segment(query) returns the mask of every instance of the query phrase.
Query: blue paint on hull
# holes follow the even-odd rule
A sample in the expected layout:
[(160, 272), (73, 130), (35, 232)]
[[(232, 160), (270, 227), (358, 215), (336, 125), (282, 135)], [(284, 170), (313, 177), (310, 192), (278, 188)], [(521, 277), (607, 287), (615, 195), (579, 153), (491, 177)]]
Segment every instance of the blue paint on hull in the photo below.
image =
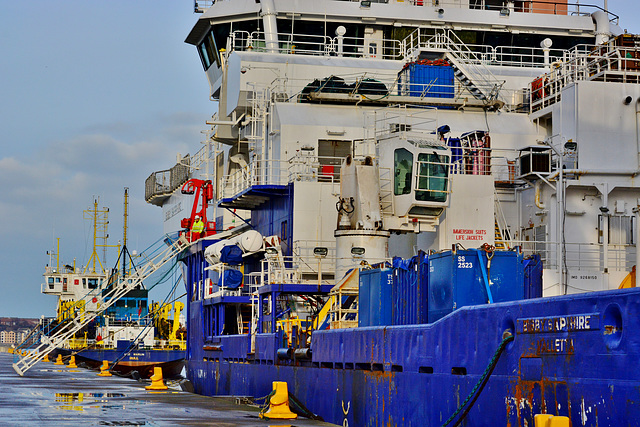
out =
[(431, 426), (441, 425), (452, 414), (478, 381), (507, 330), (515, 334), (515, 340), (507, 345), (485, 387), (462, 425), (486, 425), (533, 426), (533, 415), (540, 413), (569, 416), (573, 425), (629, 425), (640, 419), (640, 346), (640, 289), (633, 289), (464, 307), (431, 324), (359, 328), (314, 332), (311, 346), (314, 353), (310, 361), (278, 361), (275, 354), (282, 341), (280, 334), (261, 334), (256, 341), (256, 355), (248, 355), (248, 335), (217, 337), (222, 346), (215, 351), (204, 351), (200, 322), (193, 321), (202, 303), (198, 301), (190, 303), (190, 318), (187, 373), (197, 393), (208, 395), (223, 394), (265, 396), (270, 392), (272, 380), (288, 381), (290, 389), (308, 408), (330, 422), (342, 424), (344, 418), (352, 425), (382, 425)]

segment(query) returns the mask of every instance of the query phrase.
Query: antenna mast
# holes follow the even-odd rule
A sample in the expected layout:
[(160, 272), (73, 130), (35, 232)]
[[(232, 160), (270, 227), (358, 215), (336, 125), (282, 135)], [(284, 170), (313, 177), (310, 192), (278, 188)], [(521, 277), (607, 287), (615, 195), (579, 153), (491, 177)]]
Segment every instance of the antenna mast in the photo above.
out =
[[(98, 209), (98, 198), (94, 199), (93, 209), (83, 211), (84, 219), (88, 219), (92, 220), (93, 230), (93, 250), (90, 258), (84, 270), (85, 274), (91, 263), (92, 265), (90, 273), (96, 273), (96, 260), (100, 267), (100, 272), (103, 273), (105, 269), (96, 251), (97, 247), (102, 247), (106, 258), (107, 239), (108, 237), (107, 230), (109, 222), (108, 219), (109, 208)], [(98, 239), (102, 240), (102, 245), (97, 243)]]
[[(123, 234), (123, 255), (129, 254), (129, 259), (131, 263), (133, 262), (127, 248), (127, 241), (128, 219), (128, 192), (129, 188), (125, 186), (124, 191), (124, 199)], [(122, 262), (123, 268), (122, 273), (122, 277), (126, 277), (126, 273), (127, 265), (126, 256), (124, 256)]]

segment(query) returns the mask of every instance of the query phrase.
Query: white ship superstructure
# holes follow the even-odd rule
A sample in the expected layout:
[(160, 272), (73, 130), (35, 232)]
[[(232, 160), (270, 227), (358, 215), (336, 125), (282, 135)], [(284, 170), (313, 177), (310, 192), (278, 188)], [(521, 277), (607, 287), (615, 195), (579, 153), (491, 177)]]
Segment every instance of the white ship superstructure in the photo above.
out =
[[(362, 256), (369, 262), (392, 256), (411, 257), (418, 249), (438, 251), (458, 245), (469, 248), (487, 244), (502, 248), (521, 246), (526, 253), (540, 253), (544, 262), (545, 296), (617, 288), (636, 264), (637, 216), (640, 194), (636, 176), (640, 170), (640, 39), (622, 33), (616, 16), (599, 6), (537, 1), (351, 1), (231, 0), (195, 3), (202, 15), (185, 41), (196, 46), (209, 81), (209, 96), (218, 103), (201, 149), (195, 155), (179, 156), (173, 169), (153, 173), (146, 181), (146, 201), (163, 207), (164, 232), (178, 231), (194, 200), (179, 191), (188, 178), (210, 179), (214, 184), (215, 205), (209, 210), (219, 232), (251, 224), (264, 236), (278, 236), (284, 256), (313, 259), (314, 248), (327, 248), (329, 254), (321, 275), (328, 280), (349, 266), (334, 259), (344, 251), (336, 247), (341, 211), (351, 209), (343, 196), (342, 164), (347, 157), (375, 163), (377, 175), (367, 178), (376, 188), (379, 206), (364, 214), (362, 221), (342, 225), (370, 237), (368, 230), (384, 231), (383, 242), (371, 244), (375, 253)], [(314, 264), (300, 263), (298, 278), (311, 281), (319, 275)], [(269, 205), (270, 218), (263, 217), (264, 207)]]

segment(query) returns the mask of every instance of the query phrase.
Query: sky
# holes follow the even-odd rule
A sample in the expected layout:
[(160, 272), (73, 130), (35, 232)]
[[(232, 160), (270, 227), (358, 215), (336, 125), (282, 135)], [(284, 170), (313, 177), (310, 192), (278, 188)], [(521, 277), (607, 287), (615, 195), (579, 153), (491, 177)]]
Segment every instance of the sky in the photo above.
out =
[[(195, 48), (183, 42), (199, 15), (193, 14), (193, 2), (189, 0), (23, 1), (0, 1), (0, 254), (0, 317), (34, 317), (55, 315), (56, 298), (39, 292), (48, 258), (47, 251), (56, 249), (56, 238), (60, 238), (61, 263), (85, 265), (91, 254), (91, 223), (83, 218), (83, 211), (92, 207), (94, 198), (99, 197), (99, 207), (110, 207), (109, 243), (115, 245), (122, 237), (124, 187), (129, 187), (129, 250), (142, 251), (163, 235), (161, 209), (144, 202), (144, 181), (152, 172), (171, 168), (178, 153), (193, 153), (200, 148), (205, 122), (216, 110), (216, 105), (208, 99), (208, 84)], [(608, 0), (609, 8), (621, 16), (621, 27), (640, 34), (640, 3), (636, 0)], [(151, 299), (163, 300), (172, 282), (153, 288)], [(115, 263), (115, 254), (107, 256), (107, 266)], [(587, 3), (604, 4), (596, 0)]]
[[(55, 315), (56, 297), (41, 294), (40, 287), (49, 258), (45, 251), (56, 249), (56, 238), (60, 238), (61, 263), (85, 265), (92, 252), (91, 222), (83, 219), (83, 211), (93, 206), (93, 199), (99, 197), (99, 207), (109, 207), (109, 243), (114, 245), (122, 240), (124, 186), (129, 188), (129, 208), (128, 249), (141, 252), (162, 236), (162, 209), (144, 202), (144, 181), (152, 172), (172, 168), (178, 152), (185, 154), (199, 149), (206, 120), (216, 111), (216, 105), (208, 99), (208, 84), (195, 48), (183, 42), (198, 16), (193, 13), (193, 3), (187, 0), (161, 1), (47, 1), (34, 0), (27, 2), (0, 1), (0, 242), (0, 316), (31, 317)], [(154, 288), (150, 298), (163, 300), (172, 283)], [(107, 266), (114, 266), (116, 253), (107, 255)]]

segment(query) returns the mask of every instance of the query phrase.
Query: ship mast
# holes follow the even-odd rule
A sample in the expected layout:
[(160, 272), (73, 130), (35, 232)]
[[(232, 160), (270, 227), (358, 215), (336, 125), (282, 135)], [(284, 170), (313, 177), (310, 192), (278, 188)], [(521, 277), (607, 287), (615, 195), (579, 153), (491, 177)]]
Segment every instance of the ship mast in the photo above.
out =
[(123, 226), (123, 256), (124, 254), (122, 265), (122, 277), (126, 276), (127, 265), (126, 258), (126, 254), (129, 254), (129, 259), (132, 263), (131, 257), (128, 251), (127, 246), (127, 240), (128, 218), (128, 192), (129, 188), (125, 186), (124, 191), (124, 203)]
[[(106, 242), (108, 237), (107, 233), (109, 208), (98, 209), (98, 198), (94, 198), (93, 209), (83, 211), (84, 219), (88, 219), (92, 220), (93, 232), (93, 248), (91, 256), (84, 270), (85, 274), (91, 263), (91, 273), (96, 273), (96, 260), (100, 267), (100, 271), (104, 272), (104, 267), (96, 251), (97, 247), (102, 247), (106, 255), (106, 250), (107, 246)], [(100, 245), (96, 244), (99, 238), (104, 242)]]

